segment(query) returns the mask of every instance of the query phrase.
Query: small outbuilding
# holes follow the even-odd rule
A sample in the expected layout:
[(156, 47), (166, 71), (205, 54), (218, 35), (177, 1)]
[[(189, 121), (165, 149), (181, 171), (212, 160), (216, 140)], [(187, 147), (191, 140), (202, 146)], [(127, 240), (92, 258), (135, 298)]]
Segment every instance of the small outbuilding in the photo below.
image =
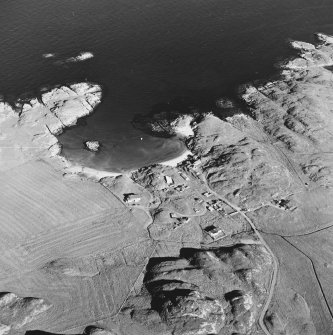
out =
[(174, 183), (173, 179), (169, 176), (165, 176), (164, 179), (165, 177), (165, 181), (168, 185), (172, 185)]
[(211, 225), (204, 228), (204, 229), (207, 234), (213, 239), (216, 240), (221, 238), (225, 236), (224, 232), (219, 228), (213, 225)]
[(187, 181), (191, 179), (185, 174), (183, 173), (180, 173), (180, 175), (183, 179)]

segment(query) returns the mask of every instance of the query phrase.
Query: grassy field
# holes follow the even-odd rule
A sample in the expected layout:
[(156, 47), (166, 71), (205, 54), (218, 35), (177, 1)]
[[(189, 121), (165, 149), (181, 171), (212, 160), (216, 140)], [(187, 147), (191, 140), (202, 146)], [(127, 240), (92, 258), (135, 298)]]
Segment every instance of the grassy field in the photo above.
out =
[(279, 274), (273, 301), (266, 315), (266, 325), (272, 323), (273, 327), (268, 326), (269, 329), (274, 329), (273, 334), (278, 334), (279, 329), (284, 331), (288, 334), (314, 334), (313, 323), (318, 334), (330, 334), (333, 330), (330, 314), (324, 299), (310, 260), (297, 250), (285, 240), (279, 236), (267, 234), (263, 234), (263, 236), (277, 258), (279, 263)]
[[(148, 239), (146, 227), (150, 219), (143, 210), (126, 207), (120, 200), (101, 184), (86, 180), (78, 181), (66, 179), (45, 162), (32, 162), (5, 172), (0, 176), (1, 200), (0, 214), (2, 219), (0, 225), (1, 233), (0, 286), (3, 291), (15, 292), (30, 296), (42, 297), (52, 302), (52, 307), (38, 324), (37, 328), (57, 332), (61, 332), (76, 325), (83, 327), (87, 323), (116, 314), (142, 270), (153, 248), (152, 241)], [(29, 327), (34, 327), (32, 322)]]

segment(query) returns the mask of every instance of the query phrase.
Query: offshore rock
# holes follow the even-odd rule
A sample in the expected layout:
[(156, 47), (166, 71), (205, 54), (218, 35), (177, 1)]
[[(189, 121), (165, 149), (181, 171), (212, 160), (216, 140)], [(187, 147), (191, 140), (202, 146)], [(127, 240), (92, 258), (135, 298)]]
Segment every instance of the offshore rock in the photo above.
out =
[(80, 62), (85, 61), (94, 57), (94, 54), (91, 52), (85, 51), (87, 52), (80, 52), (77, 56), (71, 57), (65, 60), (65, 62)]
[(87, 150), (94, 152), (98, 152), (101, 146), (100, 142), (98, 141), (85, 141), (84, 144)]

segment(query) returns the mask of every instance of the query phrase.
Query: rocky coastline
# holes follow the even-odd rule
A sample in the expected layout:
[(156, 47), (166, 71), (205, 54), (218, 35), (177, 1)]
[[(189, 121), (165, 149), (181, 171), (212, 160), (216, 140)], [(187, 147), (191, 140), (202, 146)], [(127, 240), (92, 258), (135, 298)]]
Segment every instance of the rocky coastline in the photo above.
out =
[[(101, 101), (102, 91), (100, 86), (96, 84), (86, 83), (78, 83), (67, 86), (56, 88), (42, 94), (40, 99), (37, 98), (22, 102), (18, 101), (19, 110), (15, 110), (14, 107), (5, 102), (0, 102), (2, 132), (1, 133), (1, 139), (3, 150), (1, 150), (1, 168), (8, 168), (22, 163), (32, 158), (41, 157), (58, 157), (61, 151), (61, 147), (56, 136), (60, 134), (67, 127), (74, 126), (79, 118), (86, 116), (92, 113), (94, 109)], [(17, 160), (8, 160), (9, 155), (17, 156)], [(13, 144), (8, 153), (5, 147)]]
[[(3, 222), (0, 226), (7, 237), (1, 240), (4, 256), (0, 258), (0, 286), (5, 293), (0, 298), (0, 333), (5, 334), (23, 333), (38, 329), (55, 334), (91, 332), (114, 335), (179, 335), (211, 334), (296, 335), (324, 335), (333, 333), (333, 293), (331, 280), (333, 273), (333, 188), (333, 74), (329, 67), (333, 65), (333, 37), (318, 32), (316, 45), (292, 40), (291, 47), (299, 51), (298, 56), (281, 64), (281, 75), (277, 80), (243, 86), (240, 92), (241, 107), (224, 97), (218, 101), (219, 114), (209, 113), (166, 111), (152, 115), (138, 116), (134, 121), (135, 126), (153, 135), (165, 137), (176, 136), (186, 143), (189, 155), (174, 164), (155, 164), (121, 176), (72, 165), (61, 156), (61, 149), (56, 136), (65, 128), (76, 124), (77, 119), (91, 114), (102, 98), (101, 88), (98, 84), (83, 83), (59, 87), (43, 94), (41, 98), (24, 102), (19, 112), (5, 102), (0, 102), (0, 170), (7, 176), (0, 181), (1, 186), (12, 190), (18, 199), (1, 198)], [(28, 296), (39, 302), (47, 301), (47, 309), (35, 313), (31, 304), (11, 304), (6, 294), (11, 294), (20, 301)], [(14, 207), (13, 202), (22, 199), (37, 207), (30, 220), (24, 207)], [(23, 234), (17, 227), (22, 218), (31, 223), (30, 230)], [(35, 184), (48, 195), (42, 199), (34, 190), (27, 192), (27, 187)], [(223, 117), (223, 109), (233, 109), (235, 115)], [(63, 197), (63, 206), (56, 207)]]

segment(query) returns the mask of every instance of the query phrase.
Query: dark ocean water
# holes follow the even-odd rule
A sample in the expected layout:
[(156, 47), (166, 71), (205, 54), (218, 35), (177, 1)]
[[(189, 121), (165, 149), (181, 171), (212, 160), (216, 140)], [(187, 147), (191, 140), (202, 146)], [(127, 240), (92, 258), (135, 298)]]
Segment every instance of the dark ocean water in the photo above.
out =
[[(177, 141), (152, 138), (132, 128), (130, 122), (134, 114), (149, 112), (155, 104), (166, 103), (178, 97), (185, 97), (204, 110), (209, 109), (217, 97), (231, 94), (238, 85), (247, 81), (269, 77), (276, 72), (274, 64), (292, 53), (286, 42), (290, 38), (313, 42), (313, 33), (317, 31), (333, 34), (333, 0), (124, 0), (0, 0), (0, 24), (0, 91), (9, 100), (26, 93), (34, 95), (41, 87), (87, 80), (103, 84), (105, 98), (94, 114), (82, 124), (65, 132), (60, 138), (64, 146), (64, 153), (72, 159), (90, 166), (114, 170), (132, 168), (172, 157), (181, 151), (182, 147)], [(75, 55), (82, 51), (94, 52), (95, 57), (85, 62), (55, 66), (54, 59), (43, 59), (42, 53), (56, 53), (58, 61)], [(97, 154), (92, 154), (82, 149), (83, 139), (96, 139), (103, 142), (103, 150)]]

